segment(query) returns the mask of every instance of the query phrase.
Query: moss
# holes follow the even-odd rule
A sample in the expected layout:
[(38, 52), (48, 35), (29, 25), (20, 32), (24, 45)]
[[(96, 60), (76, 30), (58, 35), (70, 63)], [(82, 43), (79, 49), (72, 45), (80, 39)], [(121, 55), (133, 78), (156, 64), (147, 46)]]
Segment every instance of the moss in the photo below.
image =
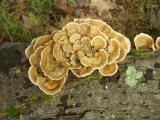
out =
[(6, 108), (4, 113), (6, 113), (4, 114), (8, 117), (14, 117), (18, 118), (20, 114), (20, 113), (15, 107), (9, 106), (11, 107)]
[(95, 78), (99, 80), (103, 78), (105, 76), (101, 75), (98, 71), (95, 75)]
[(44, 101), (48, 101), (52, 99), (53, 97), (50, 95), (44, 94), (46, 93), (42, 93), (37, 96)]
[(84, 81), (86, 85), (87, 84), (88, 85), (91, 81), (95, 80), (95, 77), (91, 75), (84, 77)]
[(132, 55), (139, 58), (148, 58), (150, 55), (150, 53), (144, 50), (140, 50), (132, 49), (130, 53), (130, 55)]
[(74, 104), (75, 102), (72, 95), (69, 95), (67, 101), (67, 105), (70, 106)]
[(75, 85), (73, 88), (76, 90), (79, 90), (80, 88), (80, 86), (79, 85)]

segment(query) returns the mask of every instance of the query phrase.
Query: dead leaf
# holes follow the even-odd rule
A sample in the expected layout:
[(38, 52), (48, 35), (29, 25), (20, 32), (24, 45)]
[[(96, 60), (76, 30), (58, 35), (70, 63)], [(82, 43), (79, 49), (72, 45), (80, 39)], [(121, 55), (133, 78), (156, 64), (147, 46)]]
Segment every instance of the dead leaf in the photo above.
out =
[(22, 15), (22, 17), (24, 25), (25, 28), (30, 29), (31, 27), (31, 21), (30, 21), (28, 16)]
[(66, 2), (62, 0), (61, 0), (57, 2), (57, 7), (62, 10), (66, 12), (67, 14), (72, 15), (74, 9), (72, 7), (68, 6)]

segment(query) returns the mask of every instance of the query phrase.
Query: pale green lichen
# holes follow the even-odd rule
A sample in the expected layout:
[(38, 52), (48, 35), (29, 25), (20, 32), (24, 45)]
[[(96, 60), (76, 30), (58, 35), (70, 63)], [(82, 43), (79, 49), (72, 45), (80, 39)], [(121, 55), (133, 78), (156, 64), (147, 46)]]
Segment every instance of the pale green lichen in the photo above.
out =
[(136, 70), (134, 66), (128, 66), (128, 67), (126, 71), (126, 79), (125, 80), (127, 85), (129, 85), (131, 87), (135, 86), (138, 82), (138, 79), (142, 77), (143, 77), (143, 72), (140, 72)]

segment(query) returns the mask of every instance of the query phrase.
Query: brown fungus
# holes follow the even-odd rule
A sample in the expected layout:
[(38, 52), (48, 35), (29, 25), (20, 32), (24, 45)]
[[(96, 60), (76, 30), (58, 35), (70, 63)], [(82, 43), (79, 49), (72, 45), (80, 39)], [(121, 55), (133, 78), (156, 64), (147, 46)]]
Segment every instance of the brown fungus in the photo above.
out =
[(60, 91), (63, 86), (68, 75), (68, 71), (71, 70), (73, 74), (79, 77), (84, 77), (93, 73), (94, 70), (98, 69), (100, 73), (104, 76), (110, 76), (114, 75), (117, 71), (118, 67), (117, 63), (123, 61), (130, 50), (131, 45), (129, 39), (120, 33), (115, 31), (106, 23), (101, 20), (87, 18), (89, 19), (76, 19), (72, 22), (71, 22), (66, 25), (60, 30), (55, 32), (50, 35), (45, 35), (34, 39), (29, 46), (25, 50), (26, 57), (28, 58), (31, 65), (28, 72), (29, 78), (33, 84), (37, 85), (42, 91), (49, 95), (53, 95)]
[(157, 50), (160, 50), (160, 38), (159, 36), (156, 40), (156, 46)]
[(111, 64), (107, 64), (104, 68), (100, 69), (99, 70), (100, 74), (104, 76), (112, 76), (118, 71), (118, 67), (117, 63), (113, 63)]
[(41, 68), (44, 73), (44, 75), (49, 77), (50, 79), (59, 80), (63, 78), (68, 74), (68, 69), (70, 69), (66, 66), (62, 66), (64, 65), (62, 63), (55, 60), (52, 54), (52, 51), (51, 46), (47, 46), (42, 52), (41, 55), (41, 59), (40, 64)]
[(115, 62), (115, 61), (120, 55), (120, 43), (117, 39), (113, 38), (115, 39), (110, 39), (108, 42), (107, 50), (108, 54), (108, 64), (110, 64), (114, 62)]
[(25, 54), (28, 59), (29, 59), (29, 58), (34, 52), (33, 47), (37, 39), (36, 38), (32, 40), (31, 45), (28, 46), (25, 50)]
[(96, 69), (99, 68), (103, 67), (107, 64), (108, 60), (108, 55), (106, 51), (104, 50), (99, 50), (99, 51), (94, 53), (93, 56), (90, 57), (84, 54), (84, 52), (80, 51), (77, 53), (79, 57), (79, 59), (82, 65), (83, 64), (85, 66), (89, 66)]
[(37, 80), (37, 84), (42, 91), (49, 95), (53, 95), (60, 91), (63, 86), (63, 84), (64, 84), (67, 77), (66, 75), (65, 77), (57, 81), (58, 80), (52, 80), (46, 77), (38, 77)]
[(78, 77), (84, 77), (93, 73), (94, 69), (92, 67), (88, 67), (82, 66), (78, 69), (71, 69), (72, 73)]
[(135, 37), (134, 40), (135, 45), (136, 49), (153, 49), (151, 50), (155, 51), (154, 41), (152, 37), (147, 34), (143, 33), (141, 33)]

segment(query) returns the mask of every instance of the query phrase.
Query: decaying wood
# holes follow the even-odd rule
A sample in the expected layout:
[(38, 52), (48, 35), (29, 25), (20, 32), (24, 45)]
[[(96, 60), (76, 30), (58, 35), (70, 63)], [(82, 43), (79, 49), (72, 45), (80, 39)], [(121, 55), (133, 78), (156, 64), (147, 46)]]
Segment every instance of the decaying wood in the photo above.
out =
[[(0, 107), (0, 118), (7, 120), (18, 119), (16, 118), (6, 117), (4, 113), (5, 109), (9, 106), (13, 106), (19, 110), (20, 114), (19, 119), (22, 120), (138, 120), (156, 120), (160, 119), (160, 64), (160, 52), (147, 52), (147, 56), (137, 56), (131, 53), (124, 62), (119, 64), (119, 70), (117, 74), (111, 77), (105, 77), (97, 76), (97, 72), (94, 72), (91, 76), (83, 78), (76, 78), (71, 72), (61, 92), (54, 96), (48, 96), (43, 93), (35, 86), (28, 80), (27, 72), (29, 64), (24, 54), (24, 50), (27, 45), (18, 43), (6, 43), (0, 47)], [(134, 66), (138, 71), (142, 71), (144, 75), (139, 81), (137, 85), (133, 87), (128, 86), (125, 82), (126, 73), (127, 66)]]

